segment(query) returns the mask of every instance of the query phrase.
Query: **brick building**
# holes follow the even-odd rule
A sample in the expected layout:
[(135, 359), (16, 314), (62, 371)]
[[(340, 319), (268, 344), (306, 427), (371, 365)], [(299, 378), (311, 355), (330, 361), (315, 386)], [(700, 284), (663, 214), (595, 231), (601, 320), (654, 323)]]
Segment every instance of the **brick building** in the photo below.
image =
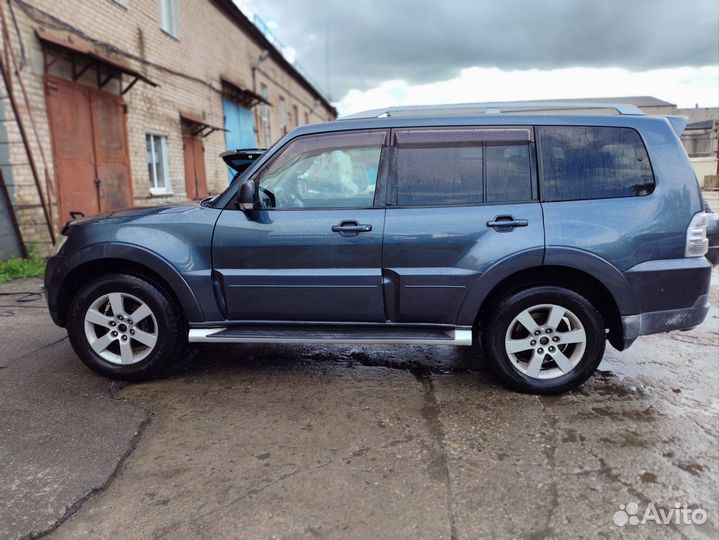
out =
[[(73, 210), (90, 214), (127, 206), (154, 205), (198, 199), (225, 189), (229, 172), (217, 155), (229, 148), (267, 147), (296, 125), (333, 120), (337, 111), (230, 0), (13, 0), (1, 7), (4, 18), (3, 49), (10, 45), (15, 59), (11, 86), (30, 142), (40, 178), (39, 190), (31, 171), (5, 86), (0, 85), (0, 163), (5, 189), (0, 186), (0, 258), (18, 252), (17, 230), (23, 241), (43, 253), (49, 249), (50, 236), (37, 191), (43, 191), (53, 229), (58, 230)], [(31, 114), (24, 105), (23, 90), (27, 93)], [(4, 54), (6, 61), (12, 65), (12, 57)]]

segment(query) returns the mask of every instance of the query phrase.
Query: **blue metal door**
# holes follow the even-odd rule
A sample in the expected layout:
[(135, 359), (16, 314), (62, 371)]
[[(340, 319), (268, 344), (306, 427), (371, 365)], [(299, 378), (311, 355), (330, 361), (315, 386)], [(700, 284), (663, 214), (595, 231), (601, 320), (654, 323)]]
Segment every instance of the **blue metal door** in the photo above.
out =
[[(250, 110), (227, 98), (223, 98), (224, 121), (226, 146), (227, 150), (246, 149), (254, 148), (257, 146), (256, 141), (254, 123), (254, 115)], [(228, 169), (228, 174), (230, 181), (235, 173)]]

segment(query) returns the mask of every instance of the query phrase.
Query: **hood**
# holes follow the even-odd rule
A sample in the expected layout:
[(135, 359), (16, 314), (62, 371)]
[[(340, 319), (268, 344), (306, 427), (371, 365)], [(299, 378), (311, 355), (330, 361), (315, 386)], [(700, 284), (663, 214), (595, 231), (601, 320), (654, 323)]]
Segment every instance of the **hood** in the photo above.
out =
[(200, 206), (199, 202), (190, 202), (186, 204), (145, 207), (138, 207), (115, 210), (95, 215), (84, 217), (67, 222), (64, 229), (81, 225), (106, 224), (115, 223), (115, 224), (136, 222), (157, 217), (161, 219), (161, 215), (187, 213), (192, 211)]

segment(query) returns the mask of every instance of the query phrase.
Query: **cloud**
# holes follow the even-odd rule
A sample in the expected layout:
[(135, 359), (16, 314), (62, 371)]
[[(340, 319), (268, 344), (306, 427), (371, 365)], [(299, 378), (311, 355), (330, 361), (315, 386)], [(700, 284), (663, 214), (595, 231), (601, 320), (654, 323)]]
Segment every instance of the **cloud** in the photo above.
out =
[(719, 66), (706, 66), (698, 68), (687, 67), (658, 69), (639, 72), (634, 72), (621, 68), (568, 68), (552, 70), (502, 70), (495, 68), (469, 68), (461, 71), (458, 77), (445, 81), (413, 85), (403, 80), (392, 80), (383, 82), (373, 88), (361, 91), (356, 89), (350, 90), (338, 104), (339, 115), (392, 105), (420, 105), (424, 104), (547, 99), (609, 97), (637, 95), (652, 95), (672, 102), (682, 107), (693, 107), (697, 102), (703, 106), (719, 106)]
[(266, 21), (278, 24), (275, 30), (282, 42), (295, 48), (299, 62), (324, 86), (328, 43), (331, 93), (337, 99), (353, 89), (363, 91), (398, 78), (412, 85), (457, 78), (467, 68), (499, 68), (503, 70), (554, 70), (578, 66), (599, 68), (620, 67), (636, 72), (685, 66), (705, 66), (719, 64), (719, 3), (715, 0), (678, 1), (674, 0), (506, 0), (490, 1), (468, 0), (274, 0), (242, 0)]

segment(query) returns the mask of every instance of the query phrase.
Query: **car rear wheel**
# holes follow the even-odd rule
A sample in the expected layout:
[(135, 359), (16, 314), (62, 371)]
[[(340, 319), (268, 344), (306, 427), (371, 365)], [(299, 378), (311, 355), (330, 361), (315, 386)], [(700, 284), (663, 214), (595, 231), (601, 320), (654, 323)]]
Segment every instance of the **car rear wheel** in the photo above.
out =
[(158, 375), (184, 352), (186, 343), (186, 326), (181, 310), (174, 299), (160, 288), (146, 279), (126, 274), (115, 274), (102, 277), (89, 283), (78, 291), (68, 311), (68, 334), (73, 348), (84, 363), (93, 370), (110, 378), (136, 381), (149, 379)]
[(601, 361), (605, 349), (606, 337), (601, 314), (588, 300), (573, 291), (553, 286), (541, 286), (531, 288), (505, 297), (490, 313), (481, 329), (484, 349), (495, 371), (504, 384), (519, 391), (542, 394), (558, 394), (578, 387), (594, 372)]

